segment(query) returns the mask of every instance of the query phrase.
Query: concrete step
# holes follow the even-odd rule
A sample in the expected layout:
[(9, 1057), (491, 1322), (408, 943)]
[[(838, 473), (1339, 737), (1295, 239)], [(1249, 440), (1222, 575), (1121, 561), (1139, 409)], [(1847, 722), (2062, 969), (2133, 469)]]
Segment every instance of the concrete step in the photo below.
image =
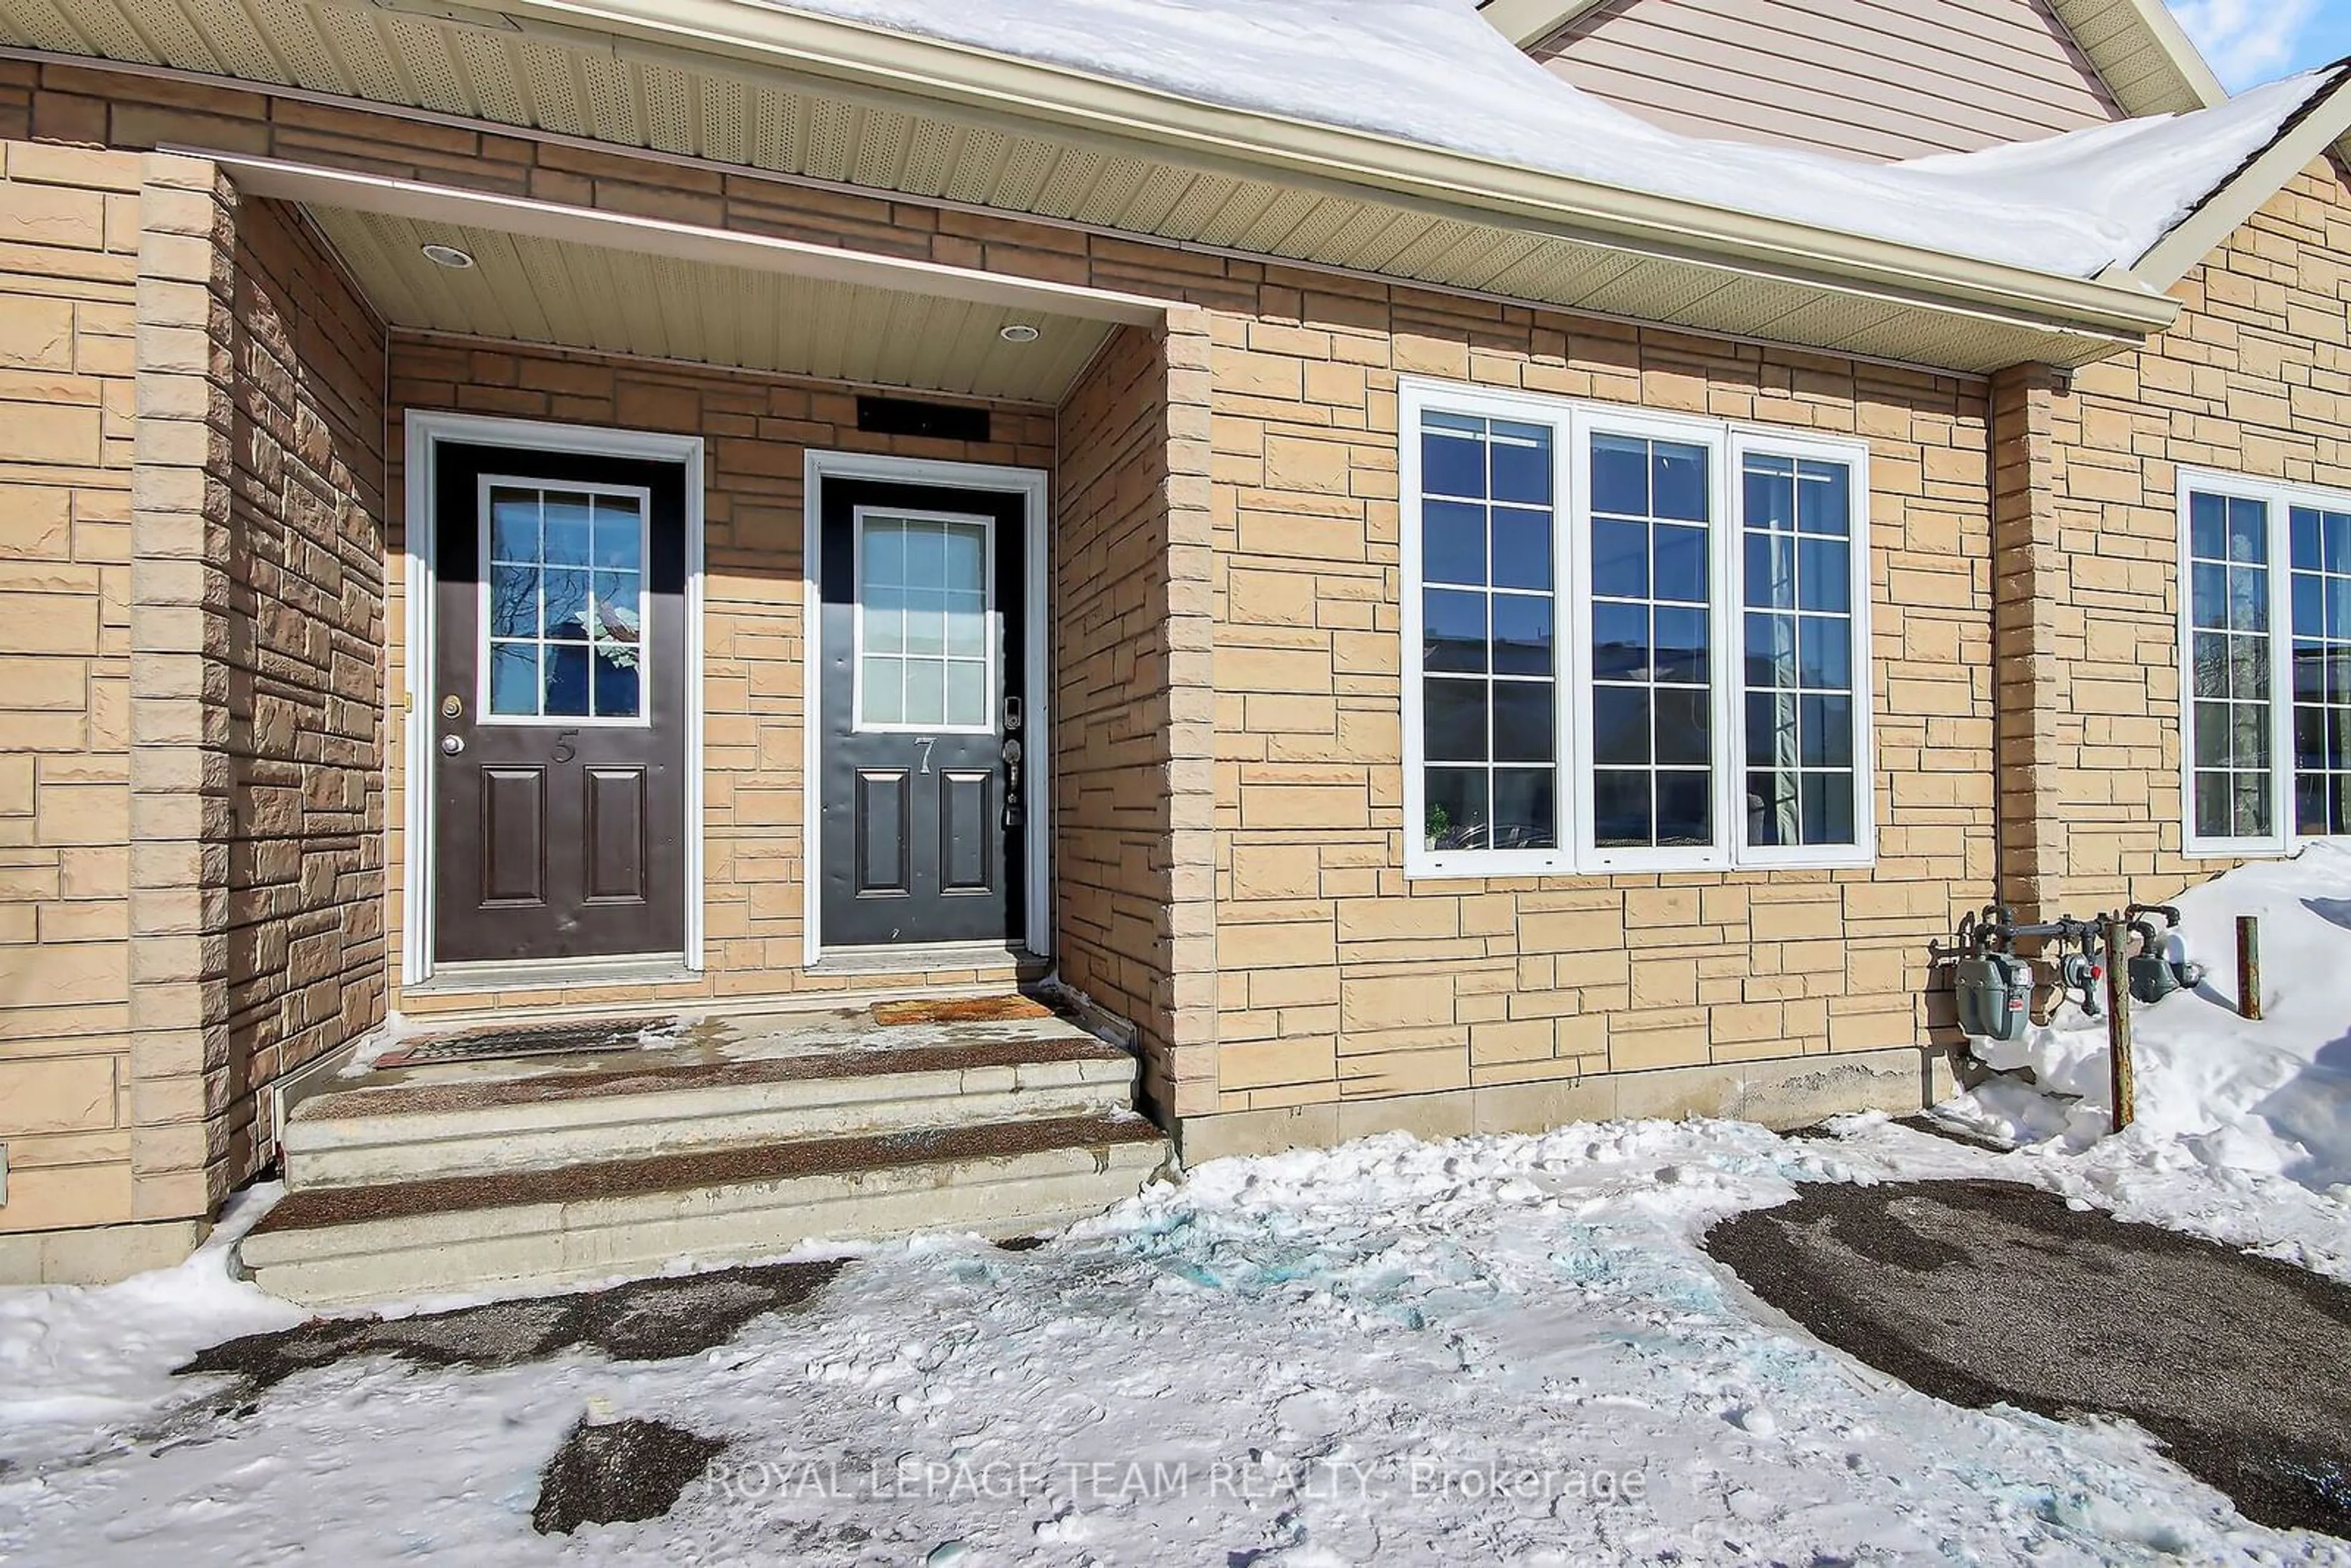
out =
[(1001, 1239), (1094, 1215), (1136, 1192), (1170, 1156), (1166, 1139), (1149, 1123), (1129, 1112), (845, 1138), (812, 1139), (544, 1170), (291, 1193), (236, 1245), (238, 1263), (261, 1288), (305, 1305), (340, 1305), (459, 1292), (514, 1293), (536, 1288), (653, 1272), (683, 1258), (706, 1264), (768, 1260), (810, 1244), (878, 1239), (927, 1231), (977, 1231)]
[(301, 1101), (287, 1118), (281, 1146), (286, 1179), (293, 1191), (444, 1179), (748, 1146), (807, 1137), (821, 1138), (1094, 1115), (1129, 1110), (1134, 1103), (1136, 1066), (1133, 1057), (1071, 1030), (1066, 1038), (985, 1040), (903, 1047), (815, 1051), (747, 1060), (632, 1063), (620, 1067), (494, 1078), (470, 1077), (336, 1089)]

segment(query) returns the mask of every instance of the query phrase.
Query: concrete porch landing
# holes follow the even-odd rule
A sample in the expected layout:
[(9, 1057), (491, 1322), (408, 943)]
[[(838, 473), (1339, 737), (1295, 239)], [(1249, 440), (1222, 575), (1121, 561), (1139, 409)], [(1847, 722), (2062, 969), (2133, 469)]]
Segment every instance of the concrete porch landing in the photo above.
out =
[(513, 1059), (413, 1061), (331, 1082), (292, 1107), (281, 1143), (288, 1196), (239, 1246), (239, 1260), (265, 1289), (314, 1305), (550, 1284), (657, 1270), (679, 1260), (752, 1261), (817, 1241), (872, 1239), (942, 1228), (1009, 1236), (1084, 1217), (1133, 1194), (1169, 1155), (1165, 1137), (1134, 1112), (1136, 1061), (1061, 1018), (882, 1025), (863, 1008), (813, 1014), (722, 1015), (658, 1020), (621, 1049), (572, 1051)]

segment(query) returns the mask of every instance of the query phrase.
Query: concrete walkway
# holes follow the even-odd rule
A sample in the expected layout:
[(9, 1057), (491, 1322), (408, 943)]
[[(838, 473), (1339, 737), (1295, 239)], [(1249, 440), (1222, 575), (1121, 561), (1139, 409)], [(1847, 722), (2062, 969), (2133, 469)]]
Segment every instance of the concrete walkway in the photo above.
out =
[(2127, 1224), (2019, 1184), (1968, 1181), (1810, 1186), (1793, 1204), (1740, 1215), (1713, 1228), (1704, 1246), (1759, 1295), (1832, 1344), (1934, 1396), (1978, 1408), (2001, 1402), (2063, 1419), (2092, 1413), (2130, 1419), (2158, 1438), (2180, 1466), (2227, 1494), (2256, 1522), (2351, 1537), (2351, 1291), (2296, 1268), (2149, 1226)]

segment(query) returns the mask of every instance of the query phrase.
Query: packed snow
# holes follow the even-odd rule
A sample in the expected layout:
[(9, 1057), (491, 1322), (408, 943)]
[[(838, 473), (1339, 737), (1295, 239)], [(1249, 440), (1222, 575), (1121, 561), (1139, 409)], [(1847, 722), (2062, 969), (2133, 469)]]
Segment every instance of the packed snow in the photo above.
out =
[(2087, 277), (2136, 262), (2321, 93), (2345, 78), (2342, 67), (2311, 72), (2253, 89), (2210, 110), (2094, 128), (2032, 143), (1883, 166), (1794, 150), (1696, 139), (1651, 126), (1546, 71), (1479, 16), (1470, 0), (803, 0), (781, 7), (919, 35), (1110, 78), (1207, 103), (1373, 133), (1550, 172), (2061, 275)]
[[(2351, 852), (2325, 848), (2232, 873), (2184, 900), (2190, 950), (2217, 958), (2236, 912), (2262, 916), (2269, 1021), (2235, 1022), (2225, 982), (2140, 1011), (2139, 1125), (2102, 1139), (2104, 1065), (2090, 1030), (2064, 1017), (2006, 1061), (2040, 1080), (2001, 1079), (1941, 1109), (1945, 1118), (2026, 1141), (2001, 1153), (1867, 1116), (1840, 1118), (1833, 1138), (1791, 1139), (1738, 1122), (1625, 1123), (1427, 1145), (1394, 1134), (1334, 1149), (1206, 1165), (1029, 1252), (946, 1236), (870, 1249), (810, 1304), (758, 1321), (705, 1354), (618, 1364), (581, 1352), (503, 1371), (427, 1369), (378, 1355), (301, 1371), (247, 1405), (170, 1370), (203, 1345), (298, 1322), (302, 1313), (227, 1277), (225, 1243), (272, 1196), (246, 1194), (214, 1242), (187, 1264), (110, 1288), (0, 1291), (0, 1562), (84, 1567), (315, 1561), (1102, 1563), (2153, 1562), (2351, 1564), (2351, 1542), (2254, 1526), (2132, 1427), (1945, 1405), (1832, 1350), (1755, 1299), (1698, 1245), (1715, 1219), (1790, 1200), (1801, 1183), (1997, 1177), (2260, 1249), (2351, 1280), (2341, 1060), (2351, 1016)], [(540, 1469), (580, 1416), (658, 1418), (734, 1445), (664, 1519), (545, 1540), (529, 1527)]]
[[(2316, 842), (2291, 860), (2247, 864), (2183, 895), (2174, 949), (2210, 967), (2204, 986), (2134, 1012), (2135, 1122), (2111, 1139), (2111, 1068), (2105, 1023), (2070, 1004), (2012, 1044), (1980, 1043), (1976, 1055), (2007, 1072), (1939, 1110), (1947, 1120), (2048, 1158), (2053, 1169), (2114, 1195), (2104, 1206), (2219, 1238), (2274, 1246), (2350, 1279), (2351, 1238), (2351, 847)], [(2234, 993), (2235, 918), (2257, 916), (2264, 977), (2262, 1022), (2240, 1019)]]
[[(201, 1390), (163, 1375), (189, 1350), (295, 1314), (219, 1277), (219, 1255), (112, 1291), (28, 1292), (0, 1313), (0, 1560), (24, 1564), (219, 1564), (279, 1561), (951, 1563), (1048, 1564), (1931, 1561), (2351, 1563), (2351, 1544), (2254, 1527), (2132, 1429), (1946, 1406), (1834, 1353), (1761, 1306), (1695, 1245), (1712, 1218), (1792, 1197), (1797, 1182), (1984, 1174), (1993, 1156), (1876, 1122), (1838, 1141), (1787, 1141), (1749, 1124), (1698, 1122), (1573, 1127), (1543, 1136), (1424, 1145), (1395, 1134), (1332, 1151), (1214, 1164), (1026, 1254), (939, 1238), (875, 1249), (807, 1309), (762, 1320), (702, 1356), (622, 1364), (580, 1355), (502, 1372), (435, 1371), (374, 1357), (297, 1374), (241, 1415), (189, 1411)], [(580, 1415), (659, 1418), (735, 1444), (665, 1519), (542, 1540), (528, 1526), (540, 1467)]]

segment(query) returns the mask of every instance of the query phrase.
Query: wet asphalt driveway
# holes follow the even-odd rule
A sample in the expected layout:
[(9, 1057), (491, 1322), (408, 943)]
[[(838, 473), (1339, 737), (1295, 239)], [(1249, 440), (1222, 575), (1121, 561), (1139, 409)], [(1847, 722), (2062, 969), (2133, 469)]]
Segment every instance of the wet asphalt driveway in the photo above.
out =
[(1761, 1297), (1828, 1343), (1934, 1396), (1977, 1408), (2003, 1403), (2061, 1419), (2094, 1414), (2128, 1418), (2158, 1439), (2179, 1465), (2230, 1496), (2243, 1514), (2258, 1522), (2351, 1537), (2351, 1290), (2294, 1267), (2157, 1228), (2123, 1222), (2026, 1186), (1988, 1181), (1809, 1186), (1793, 1203), (1723, 1220), (1706, 1236), (1705, 1248)]

